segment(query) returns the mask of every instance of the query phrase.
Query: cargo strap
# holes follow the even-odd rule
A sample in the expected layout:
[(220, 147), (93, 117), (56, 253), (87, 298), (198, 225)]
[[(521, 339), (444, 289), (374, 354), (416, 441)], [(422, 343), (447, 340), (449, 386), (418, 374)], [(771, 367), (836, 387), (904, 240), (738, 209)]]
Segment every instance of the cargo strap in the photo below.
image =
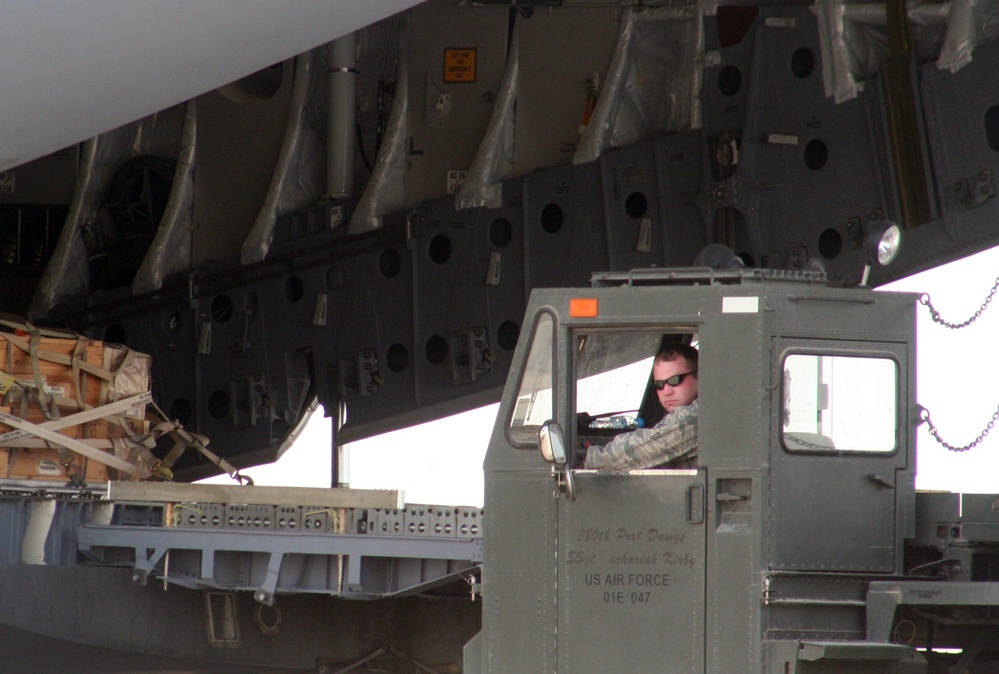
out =
[(0, 412), (0, 422), (22, 430), (28, 431), (30, 434), (48, 441), (58, 446), (122, 471), (139, 478), (147, 478), (152, 476), (152, 472), (148, 469), (61, 434), (49, 428), (44, 428), (40, 425), (31, 423), (11, 414)]
[[(44, 390), (39, 367), (39, 361), (46, 361), (70, 367), (77, 376), (82, 371), (109, 382), (113, 380), (112, 374), (103, 368), (87, 362), (80, 358), (39, 348), (40, 340), (42, 332), (30, 332), (29, 341), (14, 333), (3, 333), (9, 344), (18, 348), (30, 355), (35, 384), (40, 390)], [(81, 337), (74, 336), (78, 343), (77, 349), (79, 354)], [(12, 367), (9, 356), (8, 354), (8, 367)], [(4, 321), (0, 320), (0, 324), (4, 324)]]
[[(98, 407), (68, 415), (57, 420), (50, 420), (37, 425), (35, 427), (55, 431), (68, 427), (123, 413), (132, 408), (148, 404), (153, 399), (150, 392), (140, 394)], [(8, 445), (18, 440), (29, 437), (34, 434), (27, 430), (16, 430), (0, 434), (0, 446)]]
[[(55, 430), (83, 422), (81, 417), (73, 414), (70, 418), (77, 420), (53, 426), (53, 422), (61, 422), (60, 408), (86, 410), (92, 409), (85, 399), (86, 376), (93, 376), (109, 384), (113, 382), (114, 375), (106, 369), (86, 361), (88, 340), (74, 332), (39, 328), (16, 316), (0, 312), (0, 325), (15, 331), (2, 333), (7, 345), (5, 368), (13, 372), (13, 347), (29, 355), (34, 388), (21, 386), (5, 371), (3, 395), (7, 393), (13, 384), (23, 388), (21, 418), (26, 417), (28, 399), (36, 402), (48, 421), (37, 426), (45, 429)], [(76, 399), (55, 395), (46, 390), (40, 367), (41, 361), (62, 365), (71, 371)], [(148, 448), (132, 440), (122, 438), (112, 443), (117, 457), (124, 460), (133, 459), (131, 466), (140, 459), (152, 466), (158, 463)], [(74, 462), (75, 456), (64, 442), (54, 442), (54, 448), (59, 455), (60, 463), (72, 483), (82, 483), (83, 469)], [(117, 416), (136, 404), (146, 404), (148, 400), (131, 405), (99, 406), (100, 413), (87, 417), (87, 421), (100, 418), (128, 430), (128, 423)], [(42, 336), (76, 341), (72, 355), (55, 352), (41, 348)], [(100, 457), (90, 456), (110, 466), (102, 457), (110, 456), (102, 452)], [(30, 434), (22, 430), (19, 438)], [(126, 363), (132, 355), (130, 350), (126, 356)], [(0, 437), (0, 447), (3, 443), (5, 435)]]
[(157, 437), (168, 435), (175, 440), (174, 446), (161, 461), (162, 467), (169, 470), (188, 448), (193, 448), (217, 467), (242, 484), (254, 485), (251, 477), (240, 475), (239, 469), (207, 448), (208, 438), (204, 436), (190, 433), (177, 421), (171, 421), (155, 402), (150, 402), (151, 406), (163, 421), (155, 426), (152, 430), (153, 435)]

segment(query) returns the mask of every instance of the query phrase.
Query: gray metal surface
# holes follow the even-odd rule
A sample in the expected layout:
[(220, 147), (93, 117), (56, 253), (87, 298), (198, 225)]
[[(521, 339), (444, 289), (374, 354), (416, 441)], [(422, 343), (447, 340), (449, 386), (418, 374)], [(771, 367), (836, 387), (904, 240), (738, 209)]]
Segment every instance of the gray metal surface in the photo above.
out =
[(402, 506), (402, 494), (394, 490), (323, 489), (293, 487), (279, 487), (202, 484), (178, 484), (158, 482), (109, 482), (108, 487), (108, 499), (119, 502), (194, 502), (254, 505), (279, 505), (310, 506), (334, 508), (398, 508)]
[[(850, 274), (851, 256), (820, 249), (820, 239), (828, 229), (828, 236), (844, 240), (850, 218), (859, 218), (853, 229), (861, 227), (878, 208), (889, 220), (899, 217), (887, 200), (890, 188), (881, 172), (876, 140), (882, 131), (871, 124), (868, 100), (877, 89), (875, 82), (858, 98), (839, 104), (824, 96), (820, 54), (816, 51), (817, 29), (815, 14), (806, 7), (761, 8), (761, 18), (772, 17), (786, 20), (773, 24), (757, 21), (754, 59), (749, 80), (749, 100), (740, 148), (737, 197), (730, 202), (746, 221), (745, 230), (737, 233), (737, 242), (747, 242), (754, 259), (760, 266), (783, 267), (812, 258), (822, 259), (831, 273)], [(799, 51), (808, 50), (815, 64), (810, 72), (793, 70)], [(850, 243), (845, 241), (843, 254), (849, 252)]]
[[(570, 448), (590, 437), (575, 424), (576, 360), (588, 333), (696, 333), (699, 351), (699, 452), (696, 472), (638, 471), (623, 475), (574, 471), (574, 495), (559, 492), (537, 450), (514, 448), (503, 431), (518, 400), (520, 368), (530, 344), (519, 345), (486, 461), (487, 511), (500, 521), (515, 521), (532, 501), (537, 527), (548, 520), (546, 498), (557, 502), (557, 521), (545, 524), (558, 546), (554, 554), (539, 534), (492, 527), (486, 529), (483, 597), (487, 606), (506, 607), (484, 616), (481, 671), (512, 671), (526, 665), (525, 651), (563, 672), (607, 671), (623, 661), (638, 671), (651, 671), (669, 661), (669, 671), (764, 671), (772, 642), (793, 639), (805, 644), (798, 671), (809, 672), (807, 663), (874, 662), (915, 657), (910, 650), (863, 643), (868, 583), (902, 573), (901, 551), (913, 494), (907, 410), (912, 408), (915, 305), (913, 296), (829, 288), (820, 275), (727, 271), (650, 269), (637, 273), (601, 273), (592, 288), (535, 291), (527, 315), (546, 306), (558, 316), (554, 354), (554, 419), (565, 430)], [(803, 352), (890, 356), (897, 364), (895, 419), (900, 428), (898, 451), (874, 453), (785, 450), (778, 436), (784, 407), (783, 354), (796, 348)], [(512, 601), (524, 611), (540, 586), (553, 593), (556, 628), (540, 635), (507, 612)], [(597, 316), (570, 316), (569, 305), (574, 296), (596, 299)], [(667, 576), (670, 584), (649, 590), (636, 583)], [(534, 540), (526, 549), (504, 550), (513, 541)], [(553, 565), (557, 581), (546, 580)]]
[[(2, 127), (19, 131), (8, 135), (0, 146), (0, 167), (10, 168), (176, 104), (295, 55), (413, 5), (414, 1), (398, 1), (364, 7), (348, 0), (330, 0), (322, 3), (298, 2), (279, 8), (263, 2), (250, 6), (240, 2), (225, 2), (193, 11), (186, 3), (143, 2), (125, 11), (113, 0), (72, 7), (29, 5), (11, 7), (2, 40), (4, 61), (19, 65), (5, 72), (2, 89), (17, 93), (17, 103), (4, 107)], [(66, 109), (77, 109), (77, 114), (65, 115)], [(266, 38), (281, 34), (280, 41)]]
[[(54, 308), (51, 321), (69, 320), (94, 336), (114, 336), (154, 355), (154, 379), (163, 407), (212, 439), (219, 454), (242, 465), (270, 460), (280, 453), (312, 396), (331, 409), (343, 400), (349, 412), (342, 440), (364, 437), (496, 401), (528, 293), (536, 284), (585, 284), (591, 271), (654, 265), (689, 265), (705, 243), (725, 242), (750, 263), (797, 270), (822, 261), (833, 279), (854, 283), (863, 268), (862, 233), (873, 221), (896, 215), (897, 187), (885, 134), (885, 102), (875, 73), (859, 97), (836, 105), (823, 88), (824, 51), (816, 13), (800, 5), (727, 6), (705, 18), (700, 130), (650, 138), (632, 146), (607, 150), (593, 164), (569, 165), (584, 107), (587, 79), (606, 72), (622, 10), (591, 3), (514, 12), (439, 2), (361, 32), (359, 138), (370, 163), (389, 106), (399, 45), (413, 52), (411, 94), (424, 103), (412, 121), (412, 183), (438, 184), (441, 166), (473, 152), (494, 78), (502, 70), (509, 30), (517, 32), (521, 46), (513, 176), (502, 183), (503, 208), (455, 211), (443, 188), (411, 208), (381, 215), (383, 229), (373, 236), (333, 236), (332, 226), (350, 217), (355, 201), (309, 203), (301, 212), (281, 213), (265, 265), (245, 267), (234, 258), (262, 203), (287, 119), (292, 53), (266, 65), (281, 76), (274, 97), (239, 104), (217, 91), (199, 94), (193, 221), (194, 256), (179, 266), (189, 273), (170, 279), (162, 291), (139, 299), (122, 289), (95, 297), (87, 309)], [(871, 272), (875, 284), (987, 245), (997, 203), (988, 190), (990, 121), (995, 47), (976, 44), (975, 59), (955, 73), (925, 64), (917, 93), (927, 116), (912, 144), (929, 138), (925, 169), (936, 188), (942, 217), (906, 231), (899, 265)], [(482, 37), (480, 80), (445, 87), (437, 68), (445, 50)], [(16, 176), (25, 200), (66, 177), (39, 164)], [(12, 306), (23, 307), (31, 284), (18, 269), (0, 269)], [(322, 166), (301, 166), (300, 194), (281, 203), (305, 203)], [(550, 204), (561, 212), (559, 231), (544, 231), (540, 215)], [(214, 468), (186, 459), (177, 469), (185, 479), (204, 475)], [(156, 129), (179, 115), (173, 107), (143, 122)], [(243, 394), (249, 381), (262, 381), (257, 401)], [(501, 217), (510, 233), (494, 240), (491, 230)], [(167, 144), (146, 150), (136, 141), (126, 146), (172, 156)], [(959, 205), (953, 184), (975, 197)], [(244, 403), (266, 401), (248, 414), (237, 413)], [(438, 110), (432, 88), (452, 102)], [(310, 135), (301, 142), (314, 151), (323, 141)], [(36, 207), (15, 198), (11, 205), (25, 212)]]
[(410, 117), (407, 132), (407, 170), (405, 174), (405, 207), (410, 207), (445, 194), (456, 194), (465, 173), (470, 167), (492, 111), (507, 57), (509, 14), (504, 7), (480, 7), (473, 13), (449, 0), (431, 0), (420, 4), (409, 13), (407, 50), (411, 76), (408, 88)]
[[(927, 137), (937, 171), (936, 187), (943, 229), (959, 243), (969, 248), (988, 233), (997, 208), (995, 178), (999, 169), (996, 153), (995, 102), (999, 93), (999, 85), (991, 75), (999, 63), (999, 46), (994, 45), (977, 51), (973, 62), (959, 72), (947, 76), (941, 71), (923, 67), (922, 103), (928, 127)], [(961, 106), (952, 105), (955, 100), (961, 100)]]
[[(556, 671), (565, 673), (611, 671), (625, 662), (632, 671), (654, 671), (669, 662), (669, 672), (704, 672), (705, 622), (704, 604), (706, 519), (703, 512), (706, 489), (704, 475), (689, 471), (659, 471), (643, 476), (616, 476), (576, 473), (577, 500), (561, 499), (559, 505), (557, 569), (558, 573)], [(590, 622), (598, 615), (601, 622)], [(641, 635), (641, 647), (635, 638)]]
[[(273, 460), (293, 436), (314, 397), (345, 421), (337, 443), (496, 401), (534, 317), (523, 318), (527, 294), (538, 284), (587, 286), (592, 271), (689, 264), (706, 243), (726, 243), (748, 263), (776, 267), (774, 274), (686, 277), (709, 288), (682, 287), (682, 273), (660, 286), (646, 271), (584, 288), (586, 296), (600, 296), (596, 320), (566, 317), (566, 302), (574, 291), (553, 291), (540, 300), (559, 313), (554, 416), (573, 440), (575, 339), (594, 328), (696, 333), (705, 359), (701, 371), (700, 480), (704, 480), (703, 596), (690, 612), (703, 619), (703, 637), (680, 661), (705, 672), (877, 671), (899, 651), (880, 642), (864, 643), (865, 627), (877, 624), (877, 638), (966, 649), (957, 667), (997, 646), (987, 632), (993, 604), (981, 612), (972, 593), (998, 578), (992, 497), (923, 500), (918, 509), (912, 480), (915, 378), (911, 302), (851, 289), (866, 262), (860, 238), (872, 222), (897, 216), (904, 199), (891, 155), (893, 147), (923, 147), (925, 164), (915, 170), (935, 189), (930, 211), (941, 215), (905, 232), (900, 263), (871, 271), (876, 284), (982, 248), (995, 241), (996, 48), (974, 42), (974, 58), (957, 72), (917, 54), (911, 72), (919, 104), (912, 127), (891, 138), (888, 123), (895, 102), (881, 92), (875, 52), (859, 97), (834, 104), (822, 84), (835, 62), (812, 8), (771, 4), (721, 7), (704, 17), (704, 45), (672, 43), (663, 49), (697, 50), (702, 128), (604, 152), (595, 162), (571, 166), (589, 83), (603, 79), (623, 12), (600, 1), (546, 7), (479, 7), (435, 2), (361, 35), (359, 134), (370, 161), (396, 79), (396, 48), (410, 50), (413, 108), (408, 147), (413, 191), (428, 200), (381, 217), (382, 229), (349, 236), (337, 223), (349, 219), (355, 202), (314, 195), (303, 212), (282, 213), (265, 260), (245, 266), (233, 257), (259, 210), (279, 146), (286, 147), (288, 78), (283, 74), (277, 97), (237, 105), (217, 91), (220, 64), (240, 69), (230, 80), (303, 53), (305, 35), (333, 37), (333, 23), (299, 8), (282, 14), (221, 11), (195, 34), (181, 35), (170, 27), (188, 22), (167, 5), (137, 34), (101, 18), (109, 4), (47, 17), (44, 59), (23, 47), (38, 25), (12, 14), (5, 25), (34, 92), (69, 93), (77, 109), (98, 92), (102, 110), (74, 116), (92, 126), (200, 95), (193, 254), (157, 292), (136, 297), (128, 287), (81, 295), (41, 319), (68, 323), (153, 354), (155, 393), (171, 417), (212, 438), (212, 449), (240, 465)], [(393, 503), (346, 514), (293, 499), (290, 503), (182, 502), (168, 506), (136, 502), (116, 513), (58, 488), (58, 503), (29, 488), (2, 500), (5, 606), (19, 606), (12, 619), (44, 623), (43, 610), (18, 600), (39, 587), (88, 586), (104, 569), (78, 567), (80, 534), (90, 546), (85, 563), (126, 567), (120, 577), (162, 575), (175, 584), (240, 590), (239, 601), (409, 594), (464, 573), (476, 564), (483, 512)], [(589, 475), (574, 503), (559, 495), (549, 467), (535, 453), (509, 448), (501, 422), (486, 460), (490, 527), (483, 540), (484, 633), (467, 652), (483, 671), (554, 671), (611, 665), (592, 638), (567, 565), (566, 522), (632, 517), (627, 500), (667, 496), (620, 488), (602, 509), (585, 501)], [(792, 452), (780, 446), (782, 349), (808, 345), (834, 351), (889, 352), (898, 362), (898, 452), (885, 456)], [(450, 98), (434, 69), (443, 49), (463, 49), (483, 34), (483, 78), (499, 76), (509, 39), (515, 31), (521, 46), (513, 177), (503, 182), (500, 208), (455, 210), (440, 169), (473, 154), (493, 88), (484, 79)], [(409, 633), (428, 643), (409, 650), (417, 661), (434, 654), (440, 631), (454, 637), (440, 663), (454, 665), (475, 621), (417, 625), (430, 608), (363, 609), (365, 633), (345, 618), (334, 629), (341, 671), (376, 653), (393, 655)], [(40, 222), (81, 195), (66, 196), (66, 165), (42, 162), (1, 179), (21, 197), (4, 201), (20, 222)], [(115, 37), (98, 45), (130, 48), (113, 64), (78, 60), (130, 93), (92, 86), (87, 94), (61, 79), (72, 70), (35, 67), (114, 26)], [(871, 581), (955, 584), (955, 591), (932, 607), (866, 596)], [(116, 583), (106, 599), (90, 591), (83, 604), (161, 607), (175, 620), (205, 611), (175, 590), (160, 606), (147, 593), (140, 602)], [(244, 44), (208, 39), (228, 56), (207, 70), (168, 58), (134, 84), (166, 34), (174, 57), (206, 54), (204, 36), (226, 35)], [(592, 622), (611, 633), (617, 652), (648, 647), (649, 630), (637, 630), (639, 612), (608, 626), (603, 613)], [(16, 306), (46, 262), (0, 269), (4, 302)], [(45, 104), (23, 136), (1, 142), (64, 138), (67, 122), (48, 115), (71, 108)], [(185, 480), (216, 470), (196, 457), (184, 457), (177, 470)], [(4, 254), (29, 242), (3, 220)], [(62, 636), (84, 638), (90, 626), (55, 621)], [(175, 107), (143, 123), (161, 128), (180, 119)], [(126, 646), (142, 645), (152, 628), (116, 637)], [(298, 168), (306, 190), (320, 172), (318, 165)], [(309, 604), (304, 619), (319, 624), (321, 604)], [(117, 151), (145, 151), (138, 137)], [(412, 22), (416, 43), (398, 37)], [(179, 98), (176, 85), (202, 83)], [(823, 262), (829, 274), (801, 275)], [(104, 626), (114, 636), (128, 617)]]
[[(885, 453), (855, 452), (847, 458), (840, 454), (788, 451), (776, 437), (771, 438), (770, 465), (771, 502), (770, 517), (770, 568), (775, 570), (877, 572), (900, 572), (900, 541), (895, 538), (897, 483), (909, 468), (907, 426), (902, 425), (895, 451)], [(906, 345), (898, 344), (840, 340), (835, 342), (803, 339), (784, 339), (775, 344), (782, 358), (789, 353), (849, 353), (856, 357), (891, 358), (902, 368), (906, 367), (908, 355)], [(851, 495), (847, 501), (839, 496), (845, 491)], [(819, 529), (824, 533), (819, 539), (814, 535)], [(915, 320), (911, 310), (908, 319)], [(879, 482), (872, 476), (882, 476)]]
[[(217, 593), (216, 598), (230, 597), (228, 615), (215, 614), (221, 637), (228, 631), (238, 638), (214, 644), (209, 640), (205, 594), (172, 585), (165, 592), (160, 582), (136, 587), (130, 570), (73, 566), (35, 566), (0, 564), (0, 595), (6, 606), (17, 605), (18, 611), (4, 613), (4, 634), (17, 634), (18, 629), (36, 635), (30, 642), (50, 649), (43, 654), (26, 652), (16, 645), (5, 651), (4, 669), (21, 674), (39, 674), (63, 670), (45, 664), (70, 659), (66, 671), (72, 672), (72, 655), (81, 651), (59, 640), (109, 649), (101, 654), (107, 659), (94, 667), (75, 671), (92, 673), (143, 671), (143, 666), (129, 667), (137, 661), (168, 666), (192, 663), (192, 671), (263, 671), (281, 667), (315, 673), (322, 664), (334, 664), (343, 670), (388, 644), (404, 656), (372, 663), (383, 668), (411, 666), (407, 658), (433, 663), (441, 670), (459, 666), (462, 644), (478, 630), (479, 605), (463, 597), (415, 597), (383, 601), (351, 601), (310, 594), (279, 595), (275, 611), (265, 606), (259, 614), (263, 626), (257, 625), (258, 606), (249, 593)], [(73, 588), (74, 599), (90, 609), (85, 620), (70, 609), (66, 589)], [(280, 619), (278, 629), (262, 629)]]
[(347, 534), (319, 536), (296, 532), (254, 530), (244, 527), (221, 530), (85, 525), (76, 533), (81, 550), (107, 562), (119, 549), (132, 551), (134, 560), (133, 581), (143, 584), (154, 577), (189, 588), (252, 592), (257, 602), (272, 605), (279, 593), (316, 593), (352, 598), (404, 596), (472, 575), (481, 559), (481, 542), (476, 539), (360, 536)]

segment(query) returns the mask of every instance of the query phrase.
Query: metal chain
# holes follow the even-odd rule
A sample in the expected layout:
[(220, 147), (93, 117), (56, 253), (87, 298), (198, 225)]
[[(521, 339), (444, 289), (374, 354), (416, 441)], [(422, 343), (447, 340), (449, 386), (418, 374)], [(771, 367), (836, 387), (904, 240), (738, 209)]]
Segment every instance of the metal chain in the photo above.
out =
[(919, 408), (919, 414), (920, 422), (927, 423), (929, 433), (937, 442), (948, 450), (954, 452), (964, 452), (973, 448), (980, 444), (993, 428), (999, 419), (999, 408), (998, 406), (991, 419), (981, 433), (970, 443), (962, 447), (956, 447), (948, 443), (941, 438), (938, 430), (931, 420), (929, 412), (926, 408), (920, 405)]
[(928, 307), (933, 321), (946, 327), (952, 329), (960, 329), (966, 327), (978, 319), (988, 307), (999, 290), (999, 279), (998, 277), (990, 292), (978, 310), (969, 318), (961, 323), (951, 323), (942, 318), (940, 314), (933, 305), (930, 299), (930, 295), (927, 293), (922, 294), (918, 300), (920, 304)]

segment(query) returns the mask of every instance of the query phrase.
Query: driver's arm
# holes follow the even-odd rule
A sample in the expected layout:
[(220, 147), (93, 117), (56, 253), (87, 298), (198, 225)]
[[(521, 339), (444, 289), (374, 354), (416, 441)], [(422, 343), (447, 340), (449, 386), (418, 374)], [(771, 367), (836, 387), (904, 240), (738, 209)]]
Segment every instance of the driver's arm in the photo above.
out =
[(590, 446), (583, 468), (607, 471), (625, 471), (659, 467), (670, 462), (697, 455), (697, 400), (689, 405), (676, 408), (652, 428), (641, 428), (629, 433), (621, 433), (605, 446)]

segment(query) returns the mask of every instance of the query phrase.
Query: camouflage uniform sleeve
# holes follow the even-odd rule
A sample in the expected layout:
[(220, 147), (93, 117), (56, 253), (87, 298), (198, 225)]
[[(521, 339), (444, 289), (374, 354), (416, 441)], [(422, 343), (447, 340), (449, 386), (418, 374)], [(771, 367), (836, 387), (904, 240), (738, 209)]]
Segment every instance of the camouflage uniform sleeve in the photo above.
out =
[(664, 417), (656, 426), (621, 434), (604, 446), (591, 446), (584, 462), (584, 468), (608, 471), (622, 471), (651, 468), (679, 460), (692, 458), (697, 453), (697, 400), (688, 405), (676, 408)]

